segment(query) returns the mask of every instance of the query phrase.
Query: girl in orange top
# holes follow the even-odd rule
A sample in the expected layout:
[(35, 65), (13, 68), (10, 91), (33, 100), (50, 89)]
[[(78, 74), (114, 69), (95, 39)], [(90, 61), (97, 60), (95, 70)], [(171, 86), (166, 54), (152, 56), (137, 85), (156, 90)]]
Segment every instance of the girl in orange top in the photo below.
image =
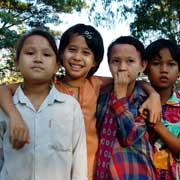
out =
[[(89, 25), (80, 24), (76, 24), (63, 33), (60, 41), (59, 52), (61, 63), (64, 67), (66, 71), (65, 75), (59, 79), (54, 80), (57, 89), (63, 92), (71, 95), (78, 99), (82, 109), (84, 116), (85, 125), (86, 129), (88, 164), (88, 180), (94, 180), (93, 176), (95, 164), (95, 159), (98, 146), (98, 136), (96, 128), (96, 119), (95, 115), (96, 109), (96, 105), (100, 87), (112, 81), (111, 78), (109, 78), (94, 76), (93, 75), (97, 70), (103, 58), (104, 52), (103, 40), (99, 32), (93, 27)], [(17, 86), (15, 85), (9, 85), (0, 87), (0, 94), (4, 94), (0, 96), (0, 104), (5, 112), (6, 112), (10, 119), (10, 140), (14, 148), (18, 149), (24, 146), (25, 143), (28, 143), (29, 139), (27, 126), (22, 118), (19, 113), (14, 106), (11, 99), (12, 94), (15, 90)], [(143, 84), (145, 89), (150, 95), (147, 101), (141, 106), (140, 113), (146, 108), (149, 110), (151, 121), (154, 122), (161, 117), (161, 108), (159, 96), (151, 87), (144, 83)]]

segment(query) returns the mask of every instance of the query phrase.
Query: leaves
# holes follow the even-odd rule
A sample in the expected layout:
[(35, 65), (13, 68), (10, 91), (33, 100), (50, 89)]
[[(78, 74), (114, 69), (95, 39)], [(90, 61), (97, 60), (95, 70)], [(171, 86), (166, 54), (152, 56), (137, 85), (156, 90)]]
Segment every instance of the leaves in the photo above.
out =
[[(134, 9), (132, 7), (131, 11), (134, 12), (135, 16), (134, 23), (133, 21), (130, 25), (131, 33), (138, 38), (142, 39), (144, 41), (148, 38), (154, 39), (155, 38), (169, 38), (178, 42), (180, 42), (180, 35), (179, 30), (180, 32), (180, 11), (179, 6), (180, 8), (180, 1), (178, 0), (173, 0), (157, 1), (153, 0), (149, 1), (147, 0), (140, 0), (138, 4), (139, 5), (136, 5)], [(138, 2), (134, 1), (134, 4)]]

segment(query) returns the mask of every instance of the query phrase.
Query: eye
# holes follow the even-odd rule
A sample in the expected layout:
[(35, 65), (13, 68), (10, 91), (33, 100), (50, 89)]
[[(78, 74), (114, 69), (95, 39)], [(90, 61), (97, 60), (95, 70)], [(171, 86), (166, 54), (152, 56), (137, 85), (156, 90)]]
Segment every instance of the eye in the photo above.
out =
[(83, 51), (83, 54), (86, 55), (86, 56), (91, 54), (91, 52), (89, 51), (85, 51), (87, 50)]
[(33, 55), (35, 53), (32, 51), (26, 51), (25, 54), (29, 55)]
[(73, 47), (69, 47), (68, 50), (71, 52), (75, 52), (76, 50), (77, 49)]
[(160, 64), (160, 62), (158, 61), (154, 61), (150, 63), (155, 66), (161, 65)]
[(49, 57), (52, 55), (49, 53), (44, 53), (44, 56)]
[(112, 59), (111, 62), (111, 64), (119, 64), (119, 60), (117, 59)]
[(177, 63), (175, 62), (171, 62), (167, 64), (169, 64), (169, 66), (177, 66)]
[(129, 64), (133, 63), (135, 61), (132, 59), (128, 59), (127, 62)]

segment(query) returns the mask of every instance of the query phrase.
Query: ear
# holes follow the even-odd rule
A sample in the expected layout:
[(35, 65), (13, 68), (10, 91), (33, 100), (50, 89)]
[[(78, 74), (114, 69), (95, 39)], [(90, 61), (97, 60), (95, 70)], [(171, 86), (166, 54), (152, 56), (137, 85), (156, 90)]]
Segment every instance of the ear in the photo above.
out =
[(141, 65), (141, 72), (144, 72), (148, 64), (148, 61), (144, 60), (142, 60)]

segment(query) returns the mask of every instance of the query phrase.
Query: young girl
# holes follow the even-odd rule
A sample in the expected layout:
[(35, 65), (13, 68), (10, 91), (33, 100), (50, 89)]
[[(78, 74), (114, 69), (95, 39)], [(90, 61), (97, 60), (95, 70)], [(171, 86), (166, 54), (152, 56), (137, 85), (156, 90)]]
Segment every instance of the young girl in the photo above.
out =
[(152, 158), (152, 148), (148, 136), (146, 120), (138, 113), (138, 109), (148, 96), (136, 80), (138, 74), (143, 72), (147, 65), (147, 61), (144, 60), (144, 46), (140, 41), (130, 36), (123, 36), (118, 38), (113, 42), (110, 45), (108, 49), (108, 61), (111, 72), (115, 82), (108, 85), (101, 90), (97, 107), (97, 127), (99, 128), (100, 136), (97, 158), (96, 180), (126, 180), (131, 179), (135, 180), (146, 179), (155, 179)]
[(180, 149), (180, 141), (179, 137), (180, 131), (180, 95), (174, 87), (176, 81), (180, 74), (180, 50), (177, 45), (169, 40), (161, 39), (153, 42), (146, 48), (146, 58), (148, 62), (147, 74), (151, 83), (151, 84), (160, 95), (162, 106), (162, 121), (157, 123), (152, 127), (151, 138), (154, 150), (154, 163), (156, 170), (156, 179), (158, 180), (162, 179), (169, 180), (178, 180), (180, 177), (180, 163), (178, 163), (179, 159)]
[(35, 179), (46, 180), (83, 180), (87, 179), (87, 175), (86, 142), (84, 122), (82, 112), (79, 103), (71, 96), (59, 92), (51, 83), (52, 78), (58, 69), (58, 54), (56, 44), (54, 38), (48, 33), (41, 30), (35, 30), (21, 37), (17, 45), (15, 64), (22, 74), (24, 81), (17, 89), (13, 97), (14, 104), (26, 122), (29, 129), (30, 143), (25, 145), (21, 150), (17, 150), (13, 149), (9, 141), (8, 122), (7, 116), (0, 110), (0, 156), (3, 160), (0, 166), (0, 180), (31, 180)]
[[(84, 117), (85, 122), (86, 134), (87, 145), (88, 165), (88, 179), (91, 180), (95, 178), (93, 178), (95, 163), (95, 159), (98, 146), (98, 137), (96, 127), (96, 119), (95, 115), (96, 109), (96, 104), (99, 93), (100, 87), (108, 83), (113, 80), (110, 78), (106, 78), (94, 76), (93, 75), (97, 70), (103, 58), (104, 50), (103, 41), (101, 36), (99, 32), (93, 27), (89, 25), (80, 24), (76, 24), (63, 33), (60, 42), (59, 51), (61, 62), (64, 67), (66, 71), (66, 75), (59, 80), (57, 80), (54, 82), (57, 88), (61, 91), (71, 95), (78, 99), (82, 109)], [(28, 132), (24, 122), (14, 107), (11, 102), (11, 94), (6, 87), (0, 87), (0, 93), (4, 95), (0, 97), (0, 103), (3, 107), (3, 108), (10, 118), (11, 134), (12, 144), (16, 146), (18, 145), (14, 143), (13, 139), (19, 139), (21, 146), (26, 142)], [(148, 108), (150, 112), (150, 116), (153, 122), (160, 117), (161, 108), (159, 99), (159, 106), (158, 103), (158, 97), (157, 93), (152, 93), (149, 99), (150, 101), (145, 104), (141, 108), (141, 112), (144, 108)], [(145, 85), (149, 94), (151, 91), (150, 86)], [(9, 86), (13, 94), (14, 85)]]

